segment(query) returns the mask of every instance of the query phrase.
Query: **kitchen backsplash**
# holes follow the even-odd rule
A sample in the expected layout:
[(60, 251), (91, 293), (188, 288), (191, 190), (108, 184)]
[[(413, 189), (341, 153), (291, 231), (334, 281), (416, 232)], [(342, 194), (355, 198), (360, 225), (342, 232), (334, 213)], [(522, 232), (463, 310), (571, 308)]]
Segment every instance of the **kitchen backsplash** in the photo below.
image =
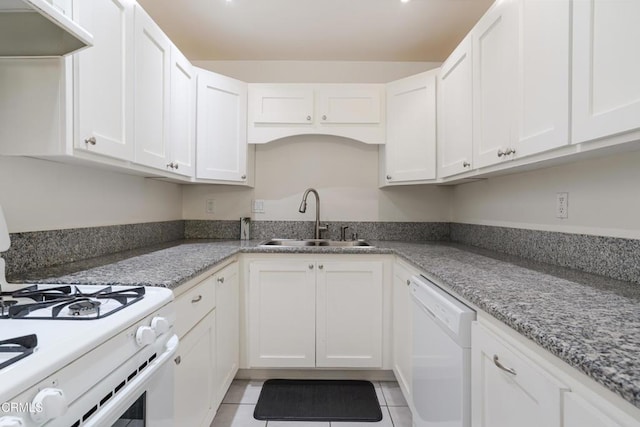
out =
[[(329, 227), (328, 232), (324, 237), (336, 240), (340, 239), (340, 226), (349, 226), (345, 233), (349, 241), (352, 237), (353, 233), (357, 233), (358, 239), (377, 240), (430, 241), (449, 241), (449, 223), (435, 222), (328, 222)], [(264, 240), (276, 237), (281, 238), (314, 238), (314, 221), (252, 221), (250, 231), (251, 240)], [(185, 238), (190, 239), (204, 238), (213, 239), (237, 239), (240, 233), (240, 221), (222, 221), (188, 220), (185, 223)], [(322, 221), (322, 225), (327, 223)]]
[(452, 241), (564, 267), (571, 268), (625, 281), (640, 283), (640, 240), (588, 235), (480, 225), (455, 223), (450, 223), (450, 237)]
[[(640, 240), (469, 224), (430, 222), (329, 222), (329, 238), (337, 240), (340, 236), (340, 226), (348, 226), (346, 235), (349, 239), (355, 231), (360, 239), (396, 241), (450, 241), (478, 247), (537, 261), (584, 271), (612, 278), (640, 284)], [(182, 239), (217, 239), (238, 240), (240, 233), (240, 221), (206, 220), (179, 220), (171, 221), (11, 234), (11, 249), (2, 256), (7, 261), (7, 277), (29, 271)], [(314, 223), (309, 221), (252, 221), (250, 233), (252, 240), (264, 240), (275, 237), (286, 238), (312, 238)]]
[(184, 238), (184, 220), (171, 221), (69, 229), (18, 233), (10, 233), (11, 248), (1, 256), (6, 260), (6, 272), (9, 277), (15, 274), (33, 270), (133, 249)]

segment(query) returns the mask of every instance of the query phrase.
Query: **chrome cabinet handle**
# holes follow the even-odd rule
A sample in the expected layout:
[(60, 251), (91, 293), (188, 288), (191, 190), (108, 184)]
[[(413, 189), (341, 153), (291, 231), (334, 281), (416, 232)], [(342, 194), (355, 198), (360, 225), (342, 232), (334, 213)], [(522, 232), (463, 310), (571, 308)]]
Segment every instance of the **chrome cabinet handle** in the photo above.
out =
[(327, 116), (325, 115), (323, 115), (322, 118), (322, 120), (327, 120)]
[(506, 152), (503, 152), (500, 148), (497, 153), (497, 156), (500, 157), (505, 156), (506, 154)]
[(410, 281), (408, 278), (406, 281), (406, 285), (409, 286), (410, 286)]
[(308, 268), (311, 269), (315, 268), (314, 267), (314, 265), (313, 264), (309, 264)]
[(393, 179), (392, 178), (392, 176), (390, 175), (386, 175), (386, 179), (389, 180)]
[(174, 167), (176, 170), (179, 169), (179, 165), (176, 161), (174, 164)]
[(317, 267), (321, 270), (322, 270), (324, 266), (321, 264)]
[(173, 163), (169, 163), (165, 166), (168, 168), (173, 168)]
[(84, 140), (85, 144), (96, 145), (97, 141), (95, 137), (91, 137)]
[(307, 121), (311, 121), (311, 116), (309, 115), (306, 117)]
[(198, 295), (198, 296), (192, 299), (191, 302), (192, 303), (197, 303), (202, 300), (202, 295)]
[(507, 148), (504, 154), (506, 155), (515, 154), (516, 152), (516, 150), (512, 148)]
[(463, 163), (463, 167), (469, 167), (472, 165), (468, 162), (464, 161)]
[(222, 284), (223, 282), (224, 284), (224, 277), (219, 277), (215, 280), (217, 280), (217, 282)]
[(174, 361), (176, 365), (180, 365), (181, 363), (181, 356), (177, 356), (174, 360)]
[(512, 368), (505, 367), (505, 366), (500, 363), (497, 355), (494, 355), (493, 357), (493, 361), (496, 367), (510, 374), (515, 376), (517, 375), (516, 371)]
[(248, 177), (246, 175), (242, 175), (241, 178), (243, 180), (244, 180)]

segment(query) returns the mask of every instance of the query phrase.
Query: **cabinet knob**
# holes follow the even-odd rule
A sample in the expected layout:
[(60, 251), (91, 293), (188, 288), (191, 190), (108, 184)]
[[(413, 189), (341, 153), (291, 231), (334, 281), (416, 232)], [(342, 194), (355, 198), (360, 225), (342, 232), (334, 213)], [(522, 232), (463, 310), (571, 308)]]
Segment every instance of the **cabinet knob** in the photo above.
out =
[(321, 270), (322, 270), (324, 266), (321, 264), (317, 267)]
[(177, 356), (174, 360), (174, 361), (176, 365), (180, 365), (181, 361), (181, 356)]
[(463, 167), (469, 167), (472, 165), (468, 162), (464, 161), (463, 163)]
[(84, 140), (85, 144), (96, 145), (97, 141), (95, 137), (91, 137)]
[(219, 277), (215, 280), (217, 280), (217, 282), (222, 284), (223, 282), (224, 284), (224, 277)]
[(247, 175), (242, 175), (241, 178), (243, 180), (245, 180), (247, 177)]
[(515, 369), (506, 367), (500, 363), (497, 355), (494, 355), (493, 357), (493, 361), (496, 367), (497, 367), (503, 371), (504, 371), (512, 375), (517, 375)]
[(497, 153), (498, 158), (499, 157), (502, 157), (506, 155), (506, 152), (503, 152), (500, 148)]
[(504, 154), (506, 155), (515, 154), (516, 150), (512, 148), (507, 148)]
[(171, 163), (169, 163), (165, 166), (168, 168), (172, 168), (173, 170), (174, 166), (172, 161)]
[(307, 121), (311, 121), (311, 117), (309, 114), (306, 118)]
[(327, 120), (327, 116), (325, 115), (323, 115), (322, 118), (322, 120)]
[(314, 267), (314, 265), (313, 264), (309, 264), (308, 268), (311, 269), (315, 268)]
[(408, 278), (406, 281), (406, 285), (409, 286), (410, 285), (410, 281)]
[(174, 164), (174, 167), (176, 170), (179, 169), (179, 165), (176, 161)]
[(393, 179), (392, 178), (392, 176), (390, 175), (386, 175), (386, 179), (389, 180)]

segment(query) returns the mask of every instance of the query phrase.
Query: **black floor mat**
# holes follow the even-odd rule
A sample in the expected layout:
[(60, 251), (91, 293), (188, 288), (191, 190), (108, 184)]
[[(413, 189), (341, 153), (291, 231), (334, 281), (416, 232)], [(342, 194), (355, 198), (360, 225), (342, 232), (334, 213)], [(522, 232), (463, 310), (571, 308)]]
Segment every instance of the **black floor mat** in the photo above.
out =
[(363, 422), (377, 422), (382, 420), (382, 413), (373, 384), (368, 381), (344, 380), (291, 380), (275, 379), (265, 381), (260, 394), (254, 413), (254, 418), (260, 420), (297, 421), (340, 421)]

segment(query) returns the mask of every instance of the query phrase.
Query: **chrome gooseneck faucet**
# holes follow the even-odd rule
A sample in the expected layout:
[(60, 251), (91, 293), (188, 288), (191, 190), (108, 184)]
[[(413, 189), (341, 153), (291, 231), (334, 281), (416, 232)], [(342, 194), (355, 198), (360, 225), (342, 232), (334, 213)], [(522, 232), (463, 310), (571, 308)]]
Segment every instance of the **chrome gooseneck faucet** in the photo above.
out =
[(319, 222), (320, 212), (320, 201), (318, 193), (314, 188), (308, 188), (304, 193), (299, 209), (299, 213), (305, 213), (307, 205), (307, 198), (309, 193), (313, 193), (315, 197), (316, 201), (316, 213), (314, 235), (314, 239), (321, 239), (321, 231), (328, 231), (328, 225), (320, 226), (320, 220)]

